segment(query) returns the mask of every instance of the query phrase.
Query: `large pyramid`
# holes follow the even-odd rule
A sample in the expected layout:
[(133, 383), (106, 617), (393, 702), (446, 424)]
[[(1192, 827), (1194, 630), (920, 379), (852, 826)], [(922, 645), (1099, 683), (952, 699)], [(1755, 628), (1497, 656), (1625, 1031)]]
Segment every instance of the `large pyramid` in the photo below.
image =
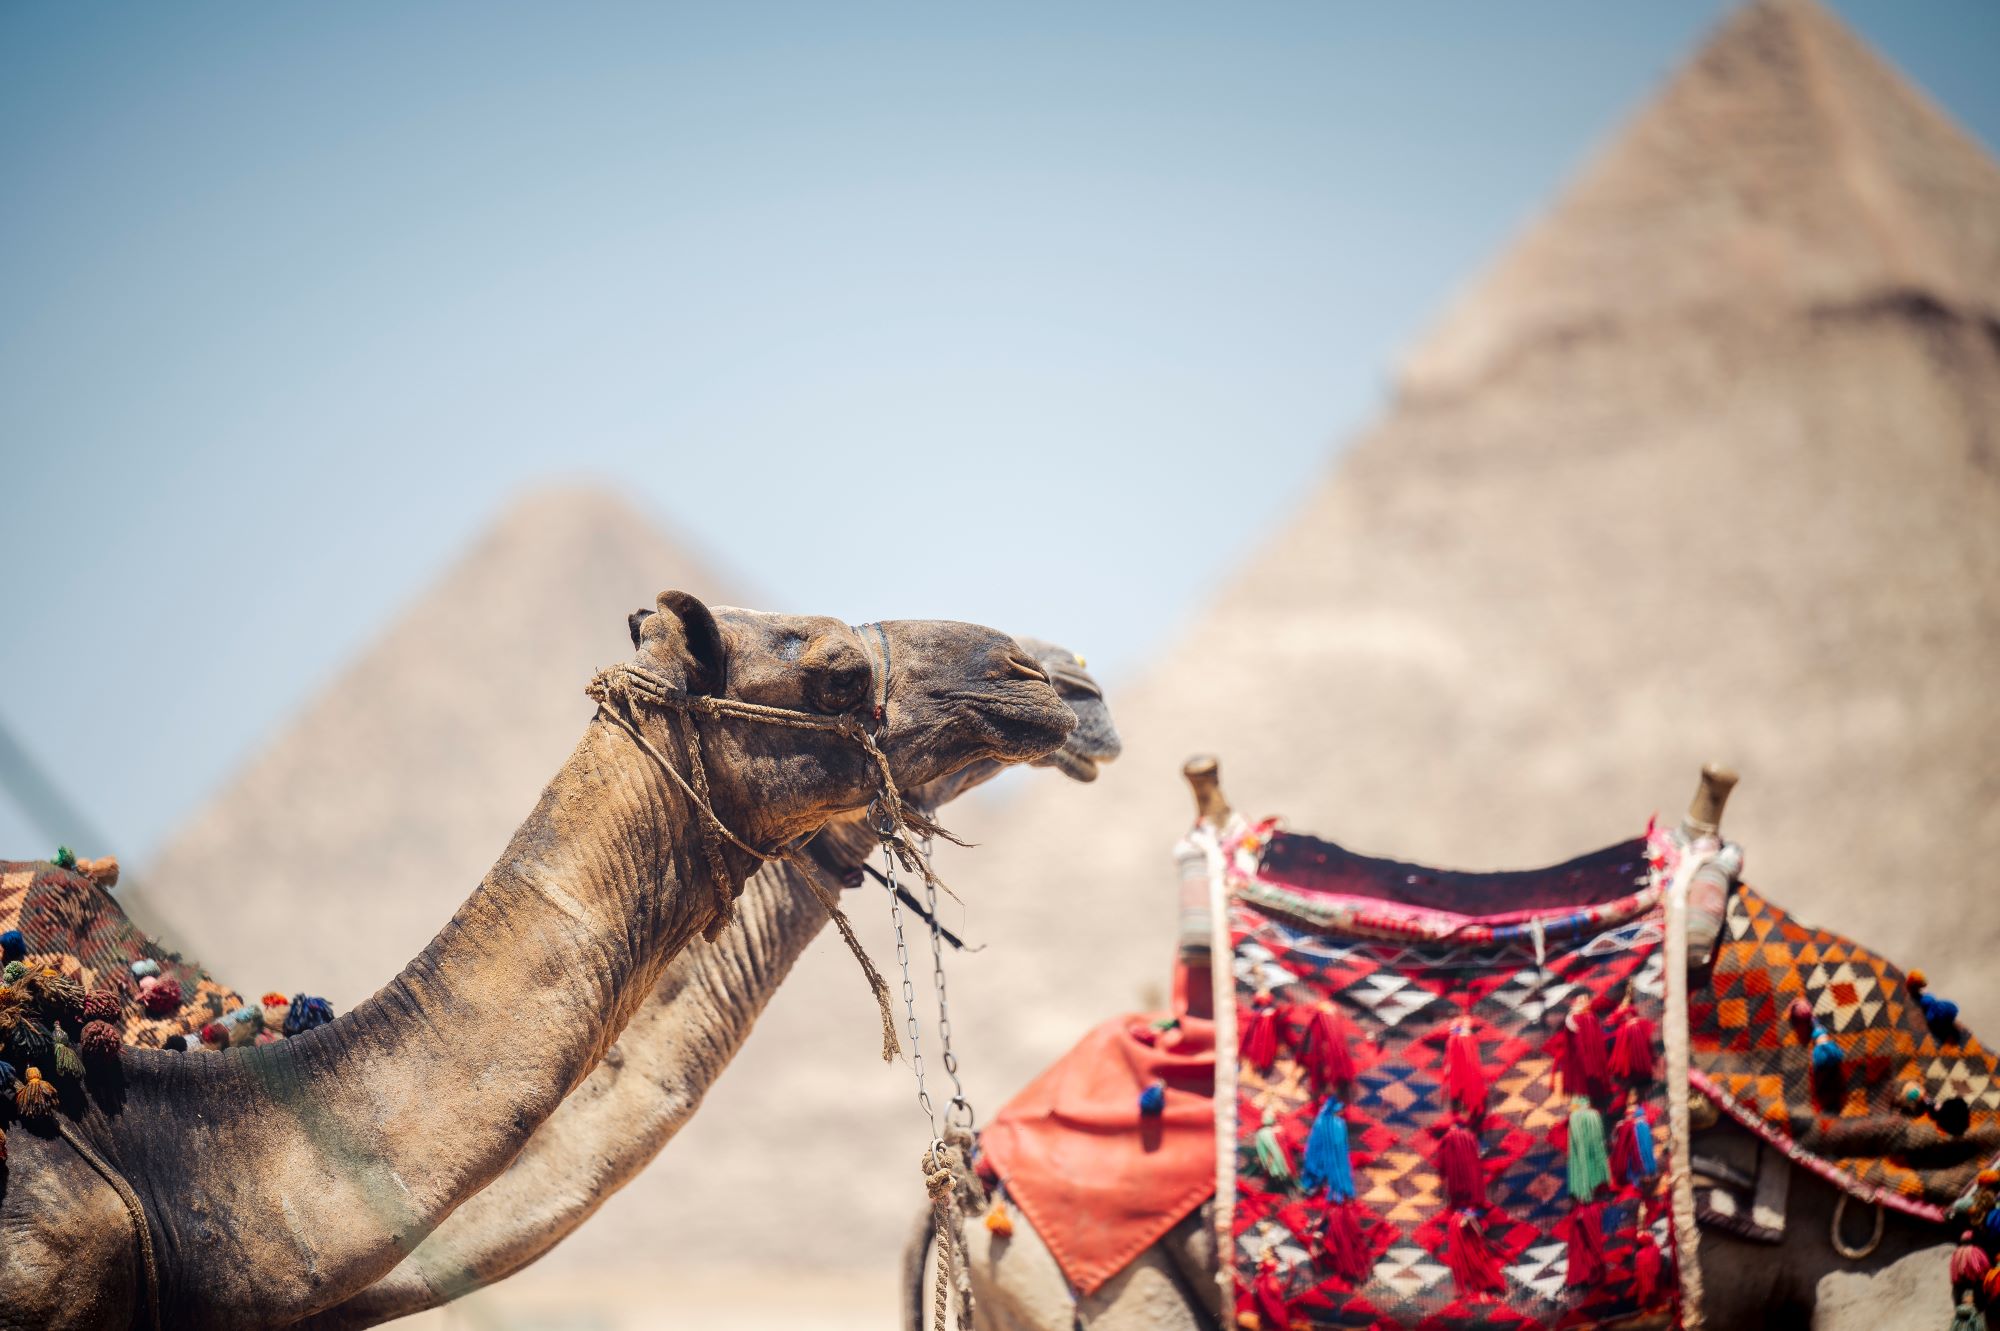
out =
[[(1237, 802), (1362, 849), (1465, 867), (1543, 864), (1636, 833), (1653, 810), (1677, 815), (1705, 758), (1731, 760), (1744, 774), (1727, 826), (1746, 846), (1749, 877), (1790, 907), (1927, 970), (1990, 1039), (2000, 1028), (2000, 458), (2000, 167), (1817, 4), (1781, 0), (1738, 11), (1407, 358), (1392, 407), (1139, 684), (1112, 697), (1127, 744), (1124, 759), (1088, 791), (1036, 789), (990, 820), (961, 827), (990, 846), (946, 870), (978, 905), (984, 935), (1004, 942), (954, 975), (954, 1019), (989, 1104), (1091, 1021), (1164, 986), (1175, 910), (1168, 848), (1193, 815), (1178, 769), (1189, 753), (1215, 751)], [(1260, 480), (1222, 465), (1203, 492), (1219, 504)]]
[(324, 993), (342, 1010), (372, 993), (425, 945), (479, 881), (583, 731), (592, 707), (581, 691), (594, 669), (630, 653), (625, 616), (671, 586), (730, 601), (721, 583), (625, 503), (600, 491), (559, 489), (521, 501), (171, 841), (145, 875), (143, 917), (248, 994), (271, 989)]

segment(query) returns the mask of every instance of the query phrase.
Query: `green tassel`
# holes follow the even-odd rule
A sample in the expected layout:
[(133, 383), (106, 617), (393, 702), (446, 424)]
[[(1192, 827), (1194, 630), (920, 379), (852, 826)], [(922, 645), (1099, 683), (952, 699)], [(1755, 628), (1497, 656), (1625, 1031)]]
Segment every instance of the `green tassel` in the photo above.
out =
[(84, 1070), (80, 1055), (59, 1026), (53, 1030), (54, 1045), (53, 1070), (58, 1077), (73, 1079), (82, 1077)]
[(1600, 1187), (1609, 1183), (1610, 1174), (1603, 1119), (1586, 1097), (1576, 1096), (1572, 1101), (1568, 1125), (1567, 1181), (1570, 1194), (1577, 1201), (1589, 1201)]
[(1259, 1169), (1270, 1179), (1277, 1182), (1289, 1182), (1294, 1175), (1275, 1127), (1275, 1114), (1268, 1109), (1263, 1113), (1262, 1125), (1255, 1134), (1254, 1143)]
[(59, 845), (56, 849), (52, 862), (58, 867), (66, 870), (74, 869), (77, 861), (74, 852), (65, 845)]

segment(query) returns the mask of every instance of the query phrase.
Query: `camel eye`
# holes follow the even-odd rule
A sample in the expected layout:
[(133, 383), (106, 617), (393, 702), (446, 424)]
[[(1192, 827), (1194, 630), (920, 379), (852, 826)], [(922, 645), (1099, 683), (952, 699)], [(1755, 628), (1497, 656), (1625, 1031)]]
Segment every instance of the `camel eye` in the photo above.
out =
[(815, 709), (831, 714), (850, 712), (863, 701), (872, 676), (865, 667), (850, 666), (827, 670), (813, 678), (807, 691)]

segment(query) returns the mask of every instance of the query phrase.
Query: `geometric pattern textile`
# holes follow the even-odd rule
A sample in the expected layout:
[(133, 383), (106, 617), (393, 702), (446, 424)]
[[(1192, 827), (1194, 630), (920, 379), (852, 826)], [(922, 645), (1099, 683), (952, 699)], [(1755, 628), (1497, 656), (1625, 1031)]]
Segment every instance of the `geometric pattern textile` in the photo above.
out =
[[(1705, 989), (1697, 977), (1690, 996), (1691, 1080), (1719, 1109), (1799, 1163), (1855, 1196), (1925, 1219), (1942, 1220), (1949, 1205), (1972, 1191), (1976, 1174), (2000, 1156), (2000, 1069), (1993, 1054), (1962, 1027), (1932, 1031), (1902, 969), (1840, 935), (1804, 924), (1746, 885), (1732, 892)], [(1969, 1121), (1956, 1136), (1938, 1127), (1939, 1115), (1906, 1111), (1902, 1095), (1910, 1083), (1921, 1088), (1921, 1107), (1962, 1102)], [(1812, 1070), (1813, 1023), (1840, 1049), (1839, 1076), (1833, 1085), (1817, 1081)], [(1811, 1009), (1812, 1023), (1794, 1023), (1790, 1014), (1800, 999)]]
[[(1224, 850), (1239, 1040), (1231, 1265), (1239, 1325), (1323, 1328), (1608, 1326), (1665, 1324), (1678, 1298), (1666, 1176), (1668, 1119), (1657, 1035), (1663, 1001), (1662, 890), (1645, 842), (1637, 839), (1543, 871), (1461, 874), (1364, 856), (1263, 823)], [(1588, 1096), (1606, 1132), (1629, 1115), (1645, 1118), (1657, 1163), (1651, 1174), (1630, 1166), (1583, 1202), (1572, 1198), (1566, 1174), (1572, 1087), (1559, 1088), (1576, 1008), (1584, 1008), (1609, 1032), (1631, 1019), (1651, 1053), (1652, 1072), (1597, 1081)], [(1343, 1102), (1353, 1200), (1308, 1175), (1315, 1126), (1330, 1097)], [(1311, 1021), (1330, 1009), (1344, 1029), (1353, 1075), (1338, 1085), (1315, 1070)], [(1476, 1054), (1486, 1088), (1483, 1115), (1453, 1108), (1447, 1051), (1454, 1037)], [(1473, 1194), (1451, 1177), (1445, 1135), (1474, 1123), (1479, 1176)], [(1453, 1231), (1469, 1224), (1491, 1259), (1487, 1279), (1456, 1274)], [(1572, 1229), (1580, 1224), (1602, 1230), (1602, 1270), (1570, 1270)], [(1351, 1218), (1360, 1253), (1332, 1236)]]
[[(0, 861), (0, 932), (18, 929), (23, 933), (30, 964), (51, 966), (82, 982), (86, 990), (109, 988), (121, 997), (125, 1042), (144, 1047), (159, 1047), (171, 1034), (195, 1035), (205, 1023), (219, 1021), (244, 1005), (242, 998), (198, 967), (163, 949), (134, 926), (114, 898), (91, 879), (47, 861)], [(161, 976), (178, 979), (185, 999), (179, 1011), (164, 1018), (150, 1017), (140, 1003), (131, 964), (142, 959), (157, 961)]]

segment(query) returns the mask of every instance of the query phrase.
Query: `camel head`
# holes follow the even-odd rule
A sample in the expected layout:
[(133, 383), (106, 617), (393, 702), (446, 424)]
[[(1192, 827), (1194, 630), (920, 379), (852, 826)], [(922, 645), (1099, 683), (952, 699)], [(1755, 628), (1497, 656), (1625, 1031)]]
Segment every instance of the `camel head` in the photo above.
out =
[[(1038, 759), (1059, 747), (1078, 723), (1043, 669), (1014, 639), (993, 629), (955, 621), (899, 620), (853, 627), (830, 618), (709, 607), (685, 592), (662, 592), (654, 610), (635, 613), (629, 621), (637, 652), (631, 663), (690, 694), (832, 720), (851, 719), (850, 733), (796, 727), (726, 711), (716, 716), (686, 713), (699, 738), (715, 811), (731, 829), (757, 847), (777, 847), (816, 831), (831, 820), (868, 807), (881, 792), (880, 770), (852, 731), (864, 730), (886, 757), (898, 788), (910, 791), (983, 761), (1005, 765)], [(672, 717), (646, 723), (655, 735), (672, 734)]]

